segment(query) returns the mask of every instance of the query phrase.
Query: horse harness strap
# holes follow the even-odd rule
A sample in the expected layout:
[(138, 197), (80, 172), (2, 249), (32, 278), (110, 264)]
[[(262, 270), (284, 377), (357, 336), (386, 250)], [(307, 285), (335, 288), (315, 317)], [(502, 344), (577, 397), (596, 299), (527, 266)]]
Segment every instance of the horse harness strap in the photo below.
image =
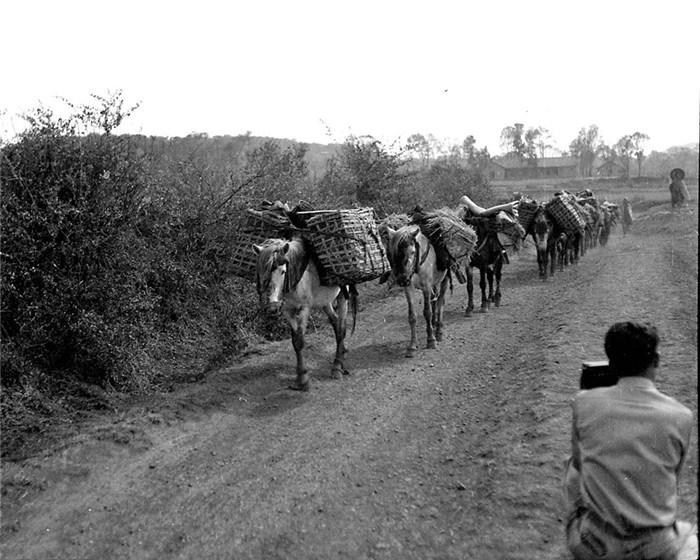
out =
[(429, 242), (427, 250), (421, 257), (420, 245), (417, 239), (415, 245), (416, 254), (417, 258), (415, 260), (413, 273), (418, 274), (421, 266), (425, 263), (430, 252), (431, 246)]

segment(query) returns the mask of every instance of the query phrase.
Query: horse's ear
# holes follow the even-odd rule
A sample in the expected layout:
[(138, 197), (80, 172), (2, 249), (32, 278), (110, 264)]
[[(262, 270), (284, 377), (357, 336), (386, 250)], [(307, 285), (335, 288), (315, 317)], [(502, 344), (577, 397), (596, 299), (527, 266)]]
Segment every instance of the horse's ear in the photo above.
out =
[(289, 242), (286, 242), (282, 248), (281, 251), (282, 254), (286, 254), (288, 251), (290, 246)]
[(420, 232), (420, 227), (416, 225), (414, 226), (412, 226), (409, 231), (410, 235), (414, 238), (418, 237), (417, 236)]
[(256, 254), (260, 254), (260, 253), (262, 250), (262, 246), (260, 245), (253, 244), (253, 250), (255, 253)]
[(388, 241), (396, 235), (396, 230), (392, 229), (391, 227), (382, 225), (378, 230), (379, 235), (383, 240)]

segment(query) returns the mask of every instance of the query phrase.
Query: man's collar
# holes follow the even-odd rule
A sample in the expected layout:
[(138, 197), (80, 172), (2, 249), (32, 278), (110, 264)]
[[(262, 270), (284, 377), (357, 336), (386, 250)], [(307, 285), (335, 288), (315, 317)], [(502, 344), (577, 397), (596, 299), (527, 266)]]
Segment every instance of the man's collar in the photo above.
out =
[(622, 386), (629, 388), (655, 388), (654, 382), (650, 379), (646, 377), (638, 376), (628, 376), (619, 378), (617, 385)]

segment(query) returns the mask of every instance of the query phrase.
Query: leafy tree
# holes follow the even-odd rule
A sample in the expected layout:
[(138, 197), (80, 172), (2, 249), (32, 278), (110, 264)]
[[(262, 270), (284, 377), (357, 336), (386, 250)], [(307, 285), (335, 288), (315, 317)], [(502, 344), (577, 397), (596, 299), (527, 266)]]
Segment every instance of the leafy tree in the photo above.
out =
[(419, 133), (415, 133), (408, 137), (406, 144), (406, 151), (415, 155), (422, 163), (425, 166), (429, 165), (431, 157), (431, 146), (425, 136)]
[(605, 142), (601, 142), (598, 149), (598, 156), (607, 162), (614, 162), (617, 158), (617, 154), (614, 148), (610, 146), (608, 146)]
[(275, 141), (267, 141), (261, 146), (254, 149), (248, 154), (247, 161), (243, 171), (244, 175), (248, 177), (247, 186), (248, 190), (258, 198), (277, 199), (283, 200), (288, 199), (293, 195), (302, 196), (301, 185), (308, 179), (308, 164), (305, 158), (308, 147), (302, 143), (282, 150)]
[(460, 197), (465, 194), (483, 206), (487, 207), (494, 204), (494, 196), (489, 184), (483, 173), (473, 168), (466, 168), (455, 161), (443, 160), (436, 162), (416, 180), (420, 187), (415, 195), (416, 204), (420, 204), (425, 208), (438, 208), (446, 206), (456, 207)]
[(402, 164), (399, 155), (392, 154), (385, 148), (381, 142), (370, 136), (355, 137), (351, 135), (341, 147), (341, 157), (344, 167), (348, 170), (353, 181), (353, 189), (355, 198), (358, 204), (365, 206), (374, 206), (380, 204), (383, 197), (402, 186), (403, 180), (399, 171)]
[(524, 136), (525, 132), (523, 123), (515, 123), (514, 125), (503, 128), (501, 132), (501, 147), (503, 148), (507, 155), (515, 155), (521, 158), (525, 158), (527, 154), (527, 148)]
[(541, 127), (537, 127), (536, 130), (537, 134), (532, 136), (532, 141), (533, 147), (539, 158), (545, 158), (550, 151), (554, 150), (553, 140), (550, 132), (548, 129)]
[(577, 137), (571, 142), (569, 147), (571, 155), (579, 158), (580, 173), (584, 177), (591, 177), (593, 164), (600, 146), (599, 133), (597, 125), (592, 125), (587, 129), (581, 128)]
[(649, 140), (649, 136), (643, 133), (638, 132), (634, 132), (630, 137), (631, 143), (631, 151), (632, 155), (636, 158), (638, 166), (638, 177), (641, 177), (641, 173), (642, 163), (645, 157), (644, 152), (644, 146), (646, 141)]
[(630, 161), (633, 154), (634, 146), (632, 138), (630, 135), (625, 135), (618, 140), (614, 146), (615, 151), (619, 157), (625, 170), (625, 177), (629, 177), (629, 171)]

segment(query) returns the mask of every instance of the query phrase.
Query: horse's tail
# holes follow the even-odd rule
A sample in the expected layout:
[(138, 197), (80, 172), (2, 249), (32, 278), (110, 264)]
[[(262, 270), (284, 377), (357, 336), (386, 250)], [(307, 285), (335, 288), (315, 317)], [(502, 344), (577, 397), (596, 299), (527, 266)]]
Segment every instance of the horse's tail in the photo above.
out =
[(349, 304), (349, 308), (351, 312), (353, 319), (351, 334), (354, 334), (356, 323), (358, 308), (358, 292), (355, 284), (349, 284), (349, 285), (341, 287), (342, 295), (348, 300)]

